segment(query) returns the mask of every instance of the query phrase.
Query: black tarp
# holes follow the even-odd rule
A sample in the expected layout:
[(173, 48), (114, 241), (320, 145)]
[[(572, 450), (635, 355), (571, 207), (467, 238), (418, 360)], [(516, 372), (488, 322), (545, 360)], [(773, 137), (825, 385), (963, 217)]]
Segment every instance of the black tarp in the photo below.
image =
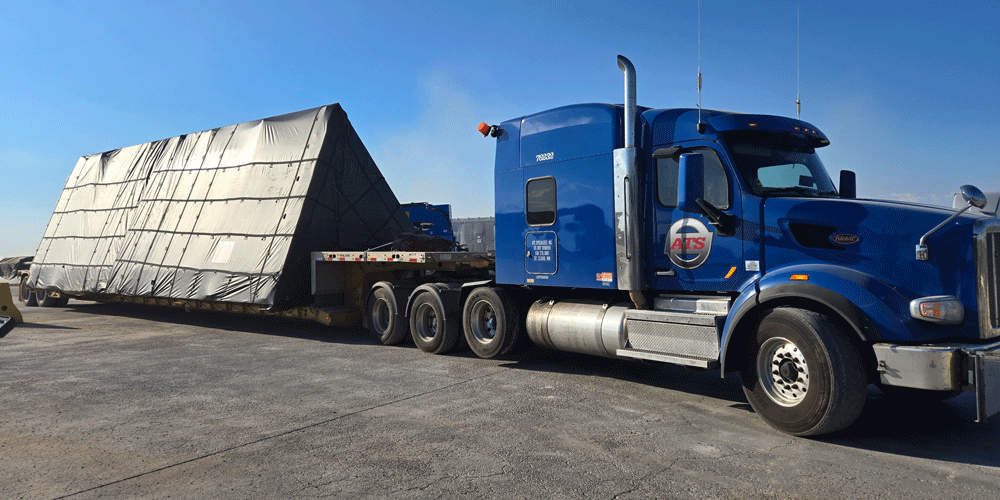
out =
[(130, 295), (256, 304), (280, 309), (310, 302), (310, 252), (322, 250), (365, 250), (391, 241), (401, 232), (415, 230), (339, 104), (327, 106), (166, 139), (80, 158), (70, 175), (35, 256), (28, 286), (72, 292)]

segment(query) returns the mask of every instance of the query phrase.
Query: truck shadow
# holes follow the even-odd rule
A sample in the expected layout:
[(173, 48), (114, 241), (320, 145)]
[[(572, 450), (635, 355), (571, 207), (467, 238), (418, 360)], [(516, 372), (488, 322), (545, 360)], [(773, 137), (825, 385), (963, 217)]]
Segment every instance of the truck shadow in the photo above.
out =
[(16, 328), (21, 329), (42, 329), (65, 330), (79, 330), (79, 328), (70, 326), (54, 325), (41, 323), (27, 322), (22, 323), (17, 323)]
[[(971, 392), (947, 401), (916, 406), (889, 399), (871, 385), (863, 412), (856, 423), (841, 432), (812, 439), (817, 442), (881, 453), (1000, 468), (1000, 414), (983, 423), (975, 423), (976, 402)], [(719, 405), (748, 412), (753, 411), (744, 397), (738, 376), (731, 374), (722, 379), (716, 370), (698, 371), (672, 365), (611, 359), (588, 355), (562, 352), (526, 345), (519, 352), (503, 358), (498, 366), (510, 369), (600, 377), (715, 399)], [(313, 340), (318, 342), (357, 345), (368, 344), (380, 348), (361, 328), (333, 328), (310, 321), (175, 309), (141, 305), (74, 302), (66, 309), (75, 314), (112, 316), (222, 330)], [(479, 360), (465, 346), (449, 356)], [(73, 328), (26, 323), (17, 328)], [(417, 350), (411, 342), (396, 347)], [(762, 422), (764, 432), (779, 432), (769, 430)]]
[(361, 328), (335, 328), (311, 321), (291, 318), (260, 316), (210, 311), (185, 311), (184, 309), (133, 304), (72, 301), (66, 308), (70, 313), (100, 316), (110, 316), (212, 329), (313, 340), (323, 342), (332, 342), (348, 344), (363, 344), (371, 342)]
[[(835, 434), (808, 439), (833, 445), (897, 455), (1000, 468), (1000, 414), (982, 423), (975, 423), (976, 404), (973, 393), (966, 393), (947, 401), (920, 405), (906, 404), (887, 398), (875, 386), (870, 386), (864, 410), (855, 424)], [(512, 357), (501, 366), (516, 369), (605, 377), (716, 399), (733, 409), (754, 412), (743, 394), (739, 378), (735, 373), (721, 378), (716, 370), (698, 372), (677, 366), (617, 360), (531, 348), (526, 352)]]
[(959, 463), (995, 467), (1000, 467), (1000, 415), (992, 417), (981, 423), (975, 423), (976, 405), (974, 394), (968, 392), (947, 401), (921, 404), (902, 403), (886, 397), (874, 387), (869, 387), (868, 398), (860, 418), (850, 427), (841, 432), (816, 439), (827, 443), (878, 452)]
[(628, 360), (611, 359), (590, 355), (556, 351), (533, 346), (527, 348), (521, 353), (510, 356), (499, 366), (514, 369), (593, 376), (620, 380), (632, 383), (673, 390), (716, 399), (730, 403), (746, 403), (737, 377), (720, 378), (718, 370), (696, 370), (674, 365)]

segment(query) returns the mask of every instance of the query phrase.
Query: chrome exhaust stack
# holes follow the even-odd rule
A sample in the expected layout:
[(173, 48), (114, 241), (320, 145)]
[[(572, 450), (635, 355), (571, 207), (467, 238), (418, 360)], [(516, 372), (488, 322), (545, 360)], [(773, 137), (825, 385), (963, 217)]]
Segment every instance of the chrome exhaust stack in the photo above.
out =
[(618, 65), (624, 75), (625, 96), (623, 121), (624, 135), (623, 147), (614, 150), (614, 183), (617, 286), (619, 290), (628, 290), (636, 309), (647, 309), (647, 302), (641, 291), (643, 282), (642, 273), (642, 264), (643, 260), (639, 227), (639, 189), (640, 191), (635, 142), (635, 126), (637, 110), (636, 99), (636, 74), (634, 66), (626, 57), (619, 55), (617, 59)]
[(624, 56), (618, 55), (617, 59), (618, 67), (624, 72), (624, 85), (625, 91), (624, 104), (625, 108), (624, 113), (624, 148), (635, 148), (635, 117), (637, 109), (636, 98), (636, 73), (633, 64)]

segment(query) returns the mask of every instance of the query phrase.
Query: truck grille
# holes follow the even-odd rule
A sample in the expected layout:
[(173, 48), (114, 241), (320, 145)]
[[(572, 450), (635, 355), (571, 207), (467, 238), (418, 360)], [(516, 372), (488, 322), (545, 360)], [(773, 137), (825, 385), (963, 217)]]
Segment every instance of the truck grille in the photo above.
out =
[(994, 220), (978, 221), (976, 225), (976, 236), (977, 285), (980, 316), (980, 338), (991, 338), (1000, 336), (1000, 221)]

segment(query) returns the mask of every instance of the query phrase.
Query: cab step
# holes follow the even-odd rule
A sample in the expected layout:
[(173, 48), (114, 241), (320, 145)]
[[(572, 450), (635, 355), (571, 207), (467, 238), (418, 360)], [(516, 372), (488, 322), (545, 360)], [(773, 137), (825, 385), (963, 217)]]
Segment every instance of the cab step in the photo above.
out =
[(645, 360), (708, 369), (719, 367), (719, 363), (717, 359), (705, 359), (701, 358), (676, 355), (670, 355), (654, 352), (625, 348), (627, 349), (619, 349), (615, 352), (618, 357)]
[[(625, 313), (626, 348), (617, 350), (616, 356), (641, 359), (705, 368), (717, 366), (720, 353), (719, 332), (726, 317), (723, 307), (728, 310), (728, 301), (715, 301), (707, 302), (697, 299), (684, 299), (669, 301), (670, 310), (630, 310)], [(662, 302), (654, 306), (663, 306), (665, 301)]]

